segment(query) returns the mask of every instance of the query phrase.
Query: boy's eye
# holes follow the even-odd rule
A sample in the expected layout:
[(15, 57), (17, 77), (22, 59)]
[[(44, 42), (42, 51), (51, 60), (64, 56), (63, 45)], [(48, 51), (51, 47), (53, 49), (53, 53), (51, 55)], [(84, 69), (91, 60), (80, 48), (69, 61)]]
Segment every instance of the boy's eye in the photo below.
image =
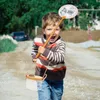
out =
[[(60, 29), (55, 29), (58, 31)], [(49, 30), (53, 30), (51, 29), (46, 29)]]
[(58, 31), (60, 29), (55, 29)]
[(50, 28), (46, 29), (49, 30), (53, 30)]

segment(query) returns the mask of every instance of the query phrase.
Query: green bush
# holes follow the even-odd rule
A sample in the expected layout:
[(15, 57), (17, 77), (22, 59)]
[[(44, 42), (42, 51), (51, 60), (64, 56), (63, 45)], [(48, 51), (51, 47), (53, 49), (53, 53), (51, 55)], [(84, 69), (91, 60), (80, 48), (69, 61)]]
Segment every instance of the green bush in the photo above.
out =
[(34, 39), (35, 35), (35, 33), (30, 33), (29, 35), (30, 39)]
[(14, 44), (12, 40), (8, 39), (4, 39), (0, 40), (0, 53), (7, 52), (14, 51), (17, 46), (17, 44)]
[(84, 15), (80, 17), (79, 20), (79, 24), (81, 29), (86, 30), (87, 30), (87, 26), (89, 23), (89, 18)]

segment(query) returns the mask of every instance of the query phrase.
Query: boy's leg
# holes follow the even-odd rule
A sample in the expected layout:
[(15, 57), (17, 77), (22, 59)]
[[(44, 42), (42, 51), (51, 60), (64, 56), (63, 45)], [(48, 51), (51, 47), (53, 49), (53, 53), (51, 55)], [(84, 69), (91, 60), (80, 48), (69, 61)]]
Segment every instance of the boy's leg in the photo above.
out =
[(61, 81), (54, 81), (52, 84), (51, 91), (52, 89), (52, 96), (51, 94), (52, 100), (62, 100), (63, 90), (63, 80)]
[(45, 80), (41, 83), (43, 84), (38, 83), (38, 100), (51, 100), (51, 93), (50, 88), (47, 82)]

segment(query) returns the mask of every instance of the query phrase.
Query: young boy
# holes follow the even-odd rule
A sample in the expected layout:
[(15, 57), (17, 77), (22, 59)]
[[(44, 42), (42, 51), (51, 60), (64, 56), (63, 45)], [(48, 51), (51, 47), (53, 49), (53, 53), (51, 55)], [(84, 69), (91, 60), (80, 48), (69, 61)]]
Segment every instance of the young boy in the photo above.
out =
[[(32, 55), (33, 61), (36, 61), (36, 70), (35, 75), (42, 76), (43, 76), (46, 71), (47, 76), (45, 80), (42, 82), (41, 87), (38, 87), (38, 94), (39, 100), (61, 100), (63, 92), (63, 80), (65, 76), (66, 70), (65, 61), (64, 63), (65, 49), (65, 42), (61, 39), (60, 34), (60, 33), (63, 28), (63, 22), (55, 29), (55, 28), (61, 19), (61, 17), (57, 14), (52, 12), (45, 15), (42, 20), (42, 27), (43, 35), (41, 37), (37, 37), (34, 39), (33, 46)], [(46, 41), (54, 29), (56, 30), (55, 31), (49, 42), (45, 48), (44, 49), (43, 45)], [(35, 60), (36, 55), (39, 52), (41, 55), (36, 59)]]

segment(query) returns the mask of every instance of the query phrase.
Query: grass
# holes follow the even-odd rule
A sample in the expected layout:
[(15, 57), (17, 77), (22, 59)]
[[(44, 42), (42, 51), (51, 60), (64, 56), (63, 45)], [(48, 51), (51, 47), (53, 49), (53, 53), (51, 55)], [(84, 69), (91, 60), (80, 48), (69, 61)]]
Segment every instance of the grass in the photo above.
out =
[(7, 52), (14, 51), (17, 46), (17, 44), (13, 42), (13, 40), (9, 38), (4, 38), (0, 39), (0, 53)]

